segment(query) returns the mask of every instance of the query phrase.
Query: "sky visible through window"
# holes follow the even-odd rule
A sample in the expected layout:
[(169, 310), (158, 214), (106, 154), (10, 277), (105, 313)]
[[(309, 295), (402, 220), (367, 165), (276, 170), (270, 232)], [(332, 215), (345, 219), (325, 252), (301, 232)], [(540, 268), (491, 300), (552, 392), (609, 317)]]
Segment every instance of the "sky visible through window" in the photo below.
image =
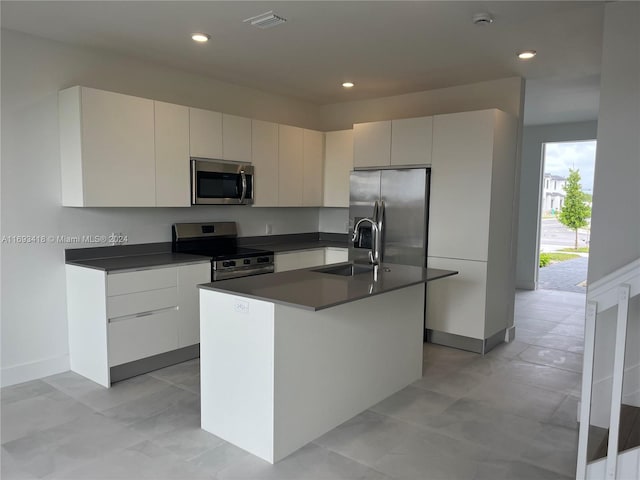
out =
[(594, 139), (589, 141), (545, 143), (544, 173), (566, 177), (569, 175), (569, 168), (578, 169), (581, 177), (582, 188), (585, 193), (593, 193), (593, 183), (595, 162), (596, 146), (597, 142)]

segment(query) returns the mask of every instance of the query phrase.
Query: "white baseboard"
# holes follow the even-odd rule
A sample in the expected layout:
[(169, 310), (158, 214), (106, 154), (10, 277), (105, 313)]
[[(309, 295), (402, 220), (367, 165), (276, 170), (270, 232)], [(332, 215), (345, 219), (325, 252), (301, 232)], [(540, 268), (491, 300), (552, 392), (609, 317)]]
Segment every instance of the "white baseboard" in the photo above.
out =
[(46, 377), (51, 375), (64, 372), (70, 369), (69, 355), (64, 355), (34, 362), (6, 367), (2, 368), (1, 373), (1, 386), (4, 387)]
[(511, 326), (505, 330), (505, 342), (510, 342), (515, 339), (516, 330), (516, 326)]

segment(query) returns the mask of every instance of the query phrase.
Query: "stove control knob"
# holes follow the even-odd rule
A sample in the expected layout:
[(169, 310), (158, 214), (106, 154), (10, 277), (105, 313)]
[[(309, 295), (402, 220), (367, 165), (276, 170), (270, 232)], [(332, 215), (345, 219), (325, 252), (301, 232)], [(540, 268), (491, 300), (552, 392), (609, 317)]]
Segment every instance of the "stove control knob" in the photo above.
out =
[(223, 267), (232, 267), (236, 265), (236, 262), (234, 261), (224, 261), (223, 263)]
[(249, 265), (251, 262), (251, 260), (249, 259), (244, 259), (243, 264), (245, 265)]

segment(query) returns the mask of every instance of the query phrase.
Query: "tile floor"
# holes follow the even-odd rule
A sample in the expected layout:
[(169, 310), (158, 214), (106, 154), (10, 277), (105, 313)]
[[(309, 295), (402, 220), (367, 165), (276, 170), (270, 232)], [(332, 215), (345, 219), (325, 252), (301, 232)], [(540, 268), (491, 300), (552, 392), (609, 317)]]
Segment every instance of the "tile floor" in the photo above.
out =
[(498, 347), (485, 356), (432, 345), (425, 345), (423, 378), (317, 439), (278, 464), (271, 465), (199, 429), (199, 361), (191, 361), (125, 381), (107, 390), (70, 372), (2, 389), (1, 439), (2, 479), (264, 479), (293, 480), (312, 479), (429, 480), (452, 479), (568, 479), (574, 475), (577, 440), (576, 411), (580, 386), (584, 295), (543, 290), (516, 294), (517, 341)]

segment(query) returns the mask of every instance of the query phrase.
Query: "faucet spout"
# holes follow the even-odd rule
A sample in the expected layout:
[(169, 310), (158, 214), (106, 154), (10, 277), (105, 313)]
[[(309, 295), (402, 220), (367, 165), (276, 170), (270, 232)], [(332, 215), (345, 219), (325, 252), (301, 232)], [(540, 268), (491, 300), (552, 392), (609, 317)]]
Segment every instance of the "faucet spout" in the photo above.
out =
[(381, 231), (379, 223), (369, 218), (365, 217), (358, 220), (354, 226), (354, 229), (352, 238), (352, 242), (357, 242), (361, 234), (360, 228), (363, 223), (370, 223), (373, 235), (372, 249), (369, 252), (369, 263), (375, 265), (379, 265), (381, 261)]

